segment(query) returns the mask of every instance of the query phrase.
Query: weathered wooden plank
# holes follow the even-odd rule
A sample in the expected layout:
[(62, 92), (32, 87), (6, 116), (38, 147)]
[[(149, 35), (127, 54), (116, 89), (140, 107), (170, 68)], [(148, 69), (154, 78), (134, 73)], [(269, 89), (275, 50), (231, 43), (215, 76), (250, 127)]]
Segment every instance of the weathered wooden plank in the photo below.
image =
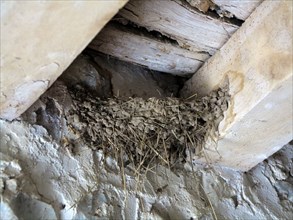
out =
[(248, 170), (275, 152), (292, 139), (293, 132), (292, 87), (292, 4), (288, 1), (264, 1), (252, 14), (243, 25), (217, 53), (203, 65), (201, 69), (187, 82), (182, 92), (186, 96), (196, 93), (204, 95), (228, 81), (231, 98), (231, 102), (224, 119), (220, 125), (220, 138), (217, 145), (217, 153), (213, 150), (215, 146), (211, 143), (206, 146), (211, 150), (206, 153), (211, 162), (216, 162), (243, 170)]
[(231, 13), (237, 18), (245, 21), (252, 12), (261, 4), (263, 0), (213, 0), (214, 3), (219, 6), (221, 10), (229, 11)]
[(102, 28), (117, 12), (128, 0), (116, 0), (114, 1), (1, 1), (1, 84), (0, 117), (11, 120), (17, 117), (29, 107), (55, 80), (69, 65), (74, 59), (86, 46)]
[(236, 25), (226, 23), (198, 12), (189, 8), (186, 8), (176, 2), (169, 0), (162, 1), (154, 0), (143, 1), (135, 0), (131, 0), (119, 13), (120, 15), (133, 22), (150, 30), (155, 30), (177, 41), (180, 46), (189, 50), (199, 52), (206, 52), (213, 54), (221, 47), (238, 28)]
[(209, 56), (207, 53), (198, 53), (187, 50), (175, 45), (157, 40), (146, 36), (136, 34), (120, 28), (114, 25), (108, 24), (89, 45), (88, 47), (95, 50), (118, 58), (122, 60), (135, 63), (146, 66), (150, 69), (158, 71), (165, 72), (177, 75), (189, 75), (195, 72)]

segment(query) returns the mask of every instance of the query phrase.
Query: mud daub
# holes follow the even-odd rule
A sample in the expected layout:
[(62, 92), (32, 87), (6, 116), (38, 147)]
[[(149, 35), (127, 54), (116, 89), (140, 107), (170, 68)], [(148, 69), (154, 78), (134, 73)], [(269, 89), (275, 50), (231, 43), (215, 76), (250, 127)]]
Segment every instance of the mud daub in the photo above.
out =
[(217, 136), (217, 128), (220, 121), (222, 120), (224, 111), (227, 109), (229, 101), (228, 91), (224, 89), (220, 89), (202, 98), (191, 100), (181, 100), (177, 98), (169, 98), (163, 99), (151, 98), (147, 99), (137, 98), (131, 98), (124, 100), (117, 98), (110, 98), (106, 100), (102, 100), (94, 97), (83, 89), (70, 91), (73, 105), (71, 110), (66, 113), (67, 122), (67, 126), (72, 128), (76, 132), (80, 133), (80, 137), (85, 144), (95, 150), (102, 149), (105, 154), (115, 157), (121, 166), (133, 166), (137, 170), (142, 170), (149, 169), (151, 166), (161, 164), (171, 168), (178, 163), (183, 163), (187, 160), (187, 155), (199, 155), (202, 151), (203, 145), (209, 137), (213, 138)]

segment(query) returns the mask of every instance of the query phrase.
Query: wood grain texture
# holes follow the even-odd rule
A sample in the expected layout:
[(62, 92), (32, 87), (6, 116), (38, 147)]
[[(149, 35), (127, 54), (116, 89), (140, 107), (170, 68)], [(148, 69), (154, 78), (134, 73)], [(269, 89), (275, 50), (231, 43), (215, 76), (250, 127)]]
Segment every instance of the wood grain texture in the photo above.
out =
[(245, 21), (254, 10), (261, 4), (263, 0), (213, 0), (214, 3), (219, 6), (221, 10), (225, 10), (230, 12), (237, 18)]
[(121, 60), (135, 63), (146, 66), (150, 69), (158, 71), (170, 73), (176, 75), (189, 75), (195, 72), (209, 56), (207, 53), (198, 53), (187, 50), (173, 44), (164, 42), (145, 36), (136, 34), (109, 24), (103, 30), (90, 44), (88, 47), (97, 51), (116, 57)]
[(35, 102), (39, 97), (61, 74), (94, 37), (128, 0), (117, 0), (115, 1), (1, 1), (1, 74), (0, 117), (6, 119), (11, 120), (17, 117)]
[(194, 93), (204, 95), (225, 83), (229, 82), (229, 89), (231, 96), (231, 102), (224, 119), (220, 125), (220, 138), (217, 144), (217, 153), (213, 144), (207, 144), (209, 162), (217, 162), (225, 165), (243, 170), (248, 170), (277, 151), (291, 140), (293, 135), (292, 82), (292, 62), (293, 58), (292, 51), (292, 4), (288, 1), (265, 1), (255, 10), (242, 26), (216, 54), (203, 65), (200, 69), (186, 84), (182, 91), (183, 95), (188, 96)]
[(197, 52), (206, 52), (213, 55), (229, 38), (238, 28), (238, 26), (220, 21), (220, 20), (207, 16), (199, 12), (197, 12), (190, 7), (185, 7), (177, 2), (169, 0), (149, 0), (145, 1), (137, 0), (132, 0), (118, 13), (123, 17), (138, 25), (146, 28), (149, 30), (155, 30), (177, 41), (182, 48)]

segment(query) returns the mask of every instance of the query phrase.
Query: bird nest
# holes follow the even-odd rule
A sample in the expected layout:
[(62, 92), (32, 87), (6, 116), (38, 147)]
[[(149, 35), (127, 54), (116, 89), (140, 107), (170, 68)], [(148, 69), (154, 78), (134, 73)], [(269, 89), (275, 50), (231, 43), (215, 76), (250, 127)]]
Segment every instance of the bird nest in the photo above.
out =
[(129, 98), (127, 101), (120, 98), (110, 98), (106, 100), (102, 100), (92, 96), (84, 90), (76, 90), (70, 92), (73, 104), (73, 108), (66, 115), (67, 123), (74, 122), (74, 123), (67, 125), (79, 133), (82, 141), (95, 150), (102, 150), (106, 155), (110, 155), (117, 159), (118, 163), (124, 167), (131, 166), (138, 170), (146, 170), (152, 165), (163, 165), (172, 168), (177, 164), (186, 162), (188, 155), (200, 155), (208, 138), (213, 138), (217, 137), (218, 126), (223, 117), (224, 112), (228, 107), (229, 98), (228, 91), (224, 89), (219, 89), (205, 97), (188, 100), (173, 98), (160, 99), (154, 98), (145, 99), (139, 98)]

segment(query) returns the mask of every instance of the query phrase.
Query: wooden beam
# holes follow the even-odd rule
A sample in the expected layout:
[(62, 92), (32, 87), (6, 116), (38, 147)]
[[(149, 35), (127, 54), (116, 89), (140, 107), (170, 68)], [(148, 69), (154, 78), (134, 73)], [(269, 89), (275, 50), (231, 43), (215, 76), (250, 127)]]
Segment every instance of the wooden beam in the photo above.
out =
[(238, 26), (210, 17), (202, 13), (196, 11), (190, 7), (184, 7), (187, 6), (174, 1), (168, 0), (161, 1), (155, 0), (148, 0), (146, 1), (132, 0), (118, 13), (123, 17), (138, 25), (147, 28), (149, 31), (154, 30), (177, 41), (180, 46), (191, 51), (213, 54), (221, 47), (238, 28)]
[(103, 27), (118, 11), (128, 0), (120, 0), (110, 1), (104, 0), (102, 1), (1, 1), (1, 82), (0, 117), (11, 120), (17, 117), (27, 109), (56, 79), (69, 65)]
[(263, 0), (213, 0), (214, 3), (218, 6), (219, 6), (220, 10), (227, 11), (231, 13), (237, 18), (245, 21), (254, 10), (261, 4)]
[(278, 150), (293, 138), (292, 99), (292, 7), (291, 1), (264, 1), (252, 14), (243, 25), (230, 39), (186, 84), (182, 92), (182, 96), (188, 96), (194, 93), (204, 95), (228, 81), (231, 98), (231, 102), (224, 119), (219, 126), (220, 138), (217, 145), (217, 151), (212, 143), (207, 144), (209, 162), (219, 163), (243, 170), (248, 170)]
[(131, 62), (145, 66), (153, 70), (170, 73), (176, 75), (189, 75), (195, 72), (210, 56), (204, 53), (197, 53), (179, 47), (170, 43), (163, 42), (153, 38), (134, 33), (118, 27), (114, 25), (108, 24), (89, 45), (88, 47), (97, 51), (116, 57), (121, 60)]

